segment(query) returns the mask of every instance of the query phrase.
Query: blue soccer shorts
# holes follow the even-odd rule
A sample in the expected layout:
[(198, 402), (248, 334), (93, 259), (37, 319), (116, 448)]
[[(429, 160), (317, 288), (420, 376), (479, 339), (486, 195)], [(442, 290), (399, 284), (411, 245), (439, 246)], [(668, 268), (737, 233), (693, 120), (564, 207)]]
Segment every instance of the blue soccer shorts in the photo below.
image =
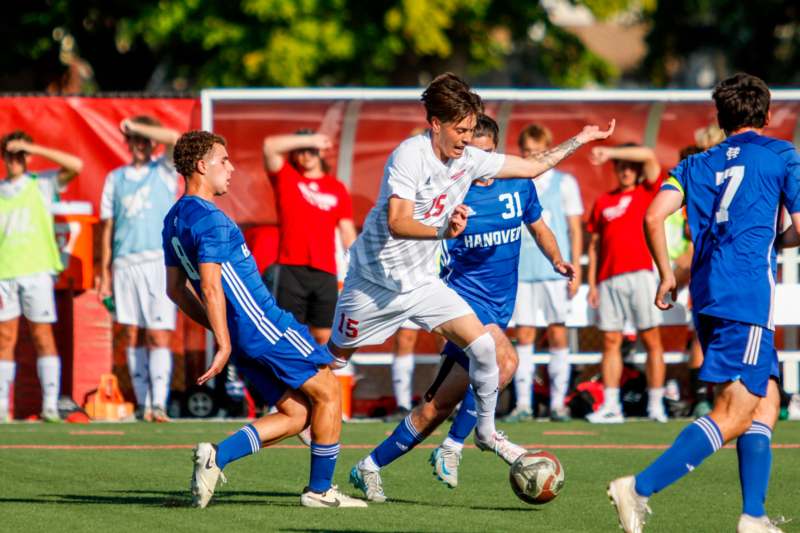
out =
[(714, 383), (741, 381), (752, 394), (762, 397), (766, 396), (768, 382), (771, 377), (779, 379), (779, 368), (777, 354), (774, 344), (774, 332), (761, 326), (705, 315), (699, 313), (696, 317), (697, 334), (703, 350), (704, 359), (699, 376), (701, 380)]

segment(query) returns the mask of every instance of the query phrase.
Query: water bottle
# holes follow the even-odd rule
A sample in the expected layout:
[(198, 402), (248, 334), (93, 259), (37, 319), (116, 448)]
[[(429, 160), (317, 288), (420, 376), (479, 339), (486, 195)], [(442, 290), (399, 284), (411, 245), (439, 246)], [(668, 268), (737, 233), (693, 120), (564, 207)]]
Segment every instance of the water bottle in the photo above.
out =
[(114, 313), (115, 311), (115, 306), (113, 298), (113, 296), (108, 296), (102, 300), (102, 303), (110, 313)]

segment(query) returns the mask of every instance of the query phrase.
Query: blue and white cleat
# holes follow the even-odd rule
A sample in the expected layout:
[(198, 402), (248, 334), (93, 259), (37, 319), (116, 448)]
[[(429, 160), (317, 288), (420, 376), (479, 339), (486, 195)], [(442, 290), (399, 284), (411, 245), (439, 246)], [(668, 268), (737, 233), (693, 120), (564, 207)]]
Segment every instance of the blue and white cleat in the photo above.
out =
[(367, 500), (372, 502), (381, 503), (386, 501), (386, 497), (383, 491), (382, 482), (379, 471), (374, 471), (363, 468), (361, 462), (351, 469), (349, 480), (352, 485), (363, 492)]
[(429, 461), (433, 468), (433, 474), (450, 488), (456, 488), (458, 484), (458, 469), (461, 459), (461, 453), (455, 450), (441, 446), (433, 450), (430, 456)]

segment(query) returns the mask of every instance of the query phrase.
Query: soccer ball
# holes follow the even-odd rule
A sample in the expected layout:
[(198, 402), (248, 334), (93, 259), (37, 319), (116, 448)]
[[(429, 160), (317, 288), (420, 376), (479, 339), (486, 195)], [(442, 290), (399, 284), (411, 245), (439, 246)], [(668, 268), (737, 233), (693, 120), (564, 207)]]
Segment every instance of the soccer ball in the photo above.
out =
[(544, 504), (555, 498), (563, 488), (564, 482), (564, 470), (556, 456), (543, 450), (533, 450), (525, 453), (515, 460), (509, 470), (509, 480), (514, 493), (523, 501), (530, 504)]

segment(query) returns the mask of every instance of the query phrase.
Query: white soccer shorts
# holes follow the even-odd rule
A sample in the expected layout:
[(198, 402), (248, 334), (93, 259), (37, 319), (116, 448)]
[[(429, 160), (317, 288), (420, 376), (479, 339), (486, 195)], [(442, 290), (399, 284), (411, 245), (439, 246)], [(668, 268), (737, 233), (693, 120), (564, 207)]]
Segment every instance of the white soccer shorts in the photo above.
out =
[(54, 292), (54, 280), (52, 275), (48, 273), (39, 273), (34, 275), (22, 276), (10, 279), (0, 280), (0, 321), (6, 321), (14, 319), (23, 314), (29, 321), (39, 323), (55, 323), (57, 319)]
[(161, 260), (156, 260), (122, 266), (113, 266), (113, 290), (115, 309), (115, 319), (119, 324), (132, 325), (142, 328), (157, 330), (175, 330), (176, 308), (173, 302), (168, 298), (166, 290), (166, 268)]
[(512, 322), (518, 326), (524, 326), (540, 328), (546, 327), (552, 324), (562, 324), (566, 322), (570, 304), (568, 297), (568, 280), (551, 280), (535, 282), (519, 282)]
[(373, 283), (353, 274), (348, 274), (336, 308), (331, 339), (334, 344), (342, 348), (357, 348), (362, 346), (379, 344), (383, 342), (408, 320), (428, 331), (450, 320), (473, 313), (471, 307), (453, 290), (437, 279), (405, 293), (399, 293)]

